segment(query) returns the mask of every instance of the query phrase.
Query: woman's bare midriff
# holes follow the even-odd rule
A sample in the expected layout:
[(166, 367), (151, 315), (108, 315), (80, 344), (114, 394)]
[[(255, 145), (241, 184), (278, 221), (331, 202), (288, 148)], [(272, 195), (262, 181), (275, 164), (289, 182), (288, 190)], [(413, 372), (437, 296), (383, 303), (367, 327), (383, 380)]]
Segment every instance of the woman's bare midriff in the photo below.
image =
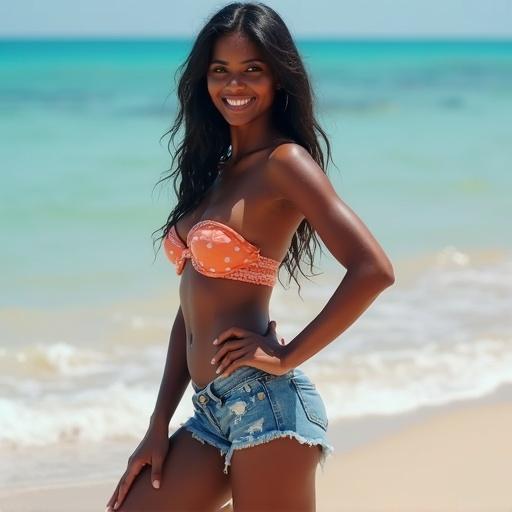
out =
[(213, 344), (213, 340), (222, 332), (233, 326), (247, 329), (263, 335), (268, 330), (269, 316), (269, 303), (272, 291), (271, 287), (231, 279), (207, 277), (196, 271), (188, 260), (181, 276), (179, 291), (180, 301), (186, 328), (187, 363), (192, 382), (201, 388), (219, 376), (216, 372), (218, 364), (212, 365), (211, 360), (220, 348)]
[[(278, 261), (282, 261), (288, 250), (292, 236), (303, 217), (301, 213), (282, 202), (265, 180), (265, 170), (270, 152), (281, 143), (294, 142), (276, 133), (272, 144), (244, 159), (244, 165), (236, 164), (229, 169), (224, 166), (222, 173), (194, 211), (179, 221), (178, 230), (183, 241), (192, 227), (202, 219), (218, 219), (229, 225), (261, 249), (261, 253)], [(192, 382), (202, 388), (220, 375), (215, 373), (218, 364), (210, 364), (219, 349), (212, 341), (221, 333), (231, 327), (239, 327), (262, 335), (267, 332), (269, 321), (269, 302), (274, 288), (232, 279), (208, 277), (196, 271), (188, 259), (182, 273), (179, 287), (180, 301), (186, 329), (187, 359), (188, 369)], [(272, 225), (272, 231), (265, 230), (262, 226)], [(262, 231), (265, 231), (265, 245), (263, 241)]]

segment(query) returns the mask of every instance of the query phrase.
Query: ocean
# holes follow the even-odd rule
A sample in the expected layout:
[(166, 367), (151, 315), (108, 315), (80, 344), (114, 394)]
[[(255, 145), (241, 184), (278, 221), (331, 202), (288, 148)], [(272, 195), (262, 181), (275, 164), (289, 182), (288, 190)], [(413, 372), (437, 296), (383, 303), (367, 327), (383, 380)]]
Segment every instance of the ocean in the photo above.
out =
[[(0, 236), (0, 458), (14, 463), (0, 468), (0, 486), (64, 479), (71, 475), (68, 452), (89, 454), (120, 443), (137, 444), (146, 430), (161, 380), (170, 329), (178, 306), (178, 277), (161, 249), (155, 256), (151, 233), (163, 224), (175, 200), (170, 186), (153, 187), (170, 166), (167, 139), (159, 140), (171, 125), (176, 107), (174, 72), (190, 50), (190, 40), (1, 40), (0, 45)], [(384, 292), (348, 330), (303, 365), (324, 398), (330, 421), (373, 415), (393, 415), (427, 406), (483, 396), (512, 381), (512, 173), (512, 41), (297, 41), (315, 90), (317, 115), (332, 144), (334, 162), (326, 170), (340, 196), (364, 221), (395, 264), (396, 284)], [(270, 316), (277, 321), (277, 333), (289, 341), (318, 314), (343, 277), (345, 271), (324, 246), (324, 254), (316, 263), (321, 275), (303, 282), (302, 300), (295, 285), (275, 287)], [(190, 385), (169, 426), (176, 429), (192, 412)], [(96, 478), (110, 469), (85, 463), (74, 471), (82, 478)], [(68, 461), (62, 466), (48, 462), (48, 453)], [(19, 453), (31, 453), (31, 460), (20, 462)]]

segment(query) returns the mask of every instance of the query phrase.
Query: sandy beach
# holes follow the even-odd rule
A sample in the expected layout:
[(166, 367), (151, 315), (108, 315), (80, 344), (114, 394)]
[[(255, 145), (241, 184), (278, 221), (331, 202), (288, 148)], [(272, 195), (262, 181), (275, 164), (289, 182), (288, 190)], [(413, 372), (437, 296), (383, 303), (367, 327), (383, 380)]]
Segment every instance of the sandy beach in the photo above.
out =
[[(505, 512), (512, 512), (512, 489), (510, 485), (512, 472), (512, 402), (510, 398), (510, 388), (506, 387), (488, 397), (477, 400), (454, 403), (449, 406), (426, 408), (416, 412), (390, 417), (377, 416), (333, 423), (329, 432), (337, 452), (326, 462), (324, 473), (317, 471), (317, 512), (324, 512)], [(51, 486), (30, 489), (3, 491), (0, 495), (0, 512), (103, 511), (116, 479), (103, 479), (95, 482)]]
[(469, 405), (446, 412), (435, 413), (428, 418), (344, 454), (338, 454), (324, 474), (318, 476), (318, 510), (322, 512), (332, 511), (399, 512), (470, 512), (512, 511), (512, 489), (510, 485), (512, 472), (512, 404)]

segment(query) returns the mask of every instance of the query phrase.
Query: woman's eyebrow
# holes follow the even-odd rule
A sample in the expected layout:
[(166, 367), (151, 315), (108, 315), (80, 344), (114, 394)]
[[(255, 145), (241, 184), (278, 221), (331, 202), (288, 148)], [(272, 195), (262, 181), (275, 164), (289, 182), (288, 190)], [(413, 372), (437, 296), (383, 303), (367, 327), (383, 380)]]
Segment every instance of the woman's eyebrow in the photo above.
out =
[[(261, 59), (256, 58), (252, 58), (240, 62), (242, 64), (250, 62), (260, 62), (264, 63), (265, 61)], [(211, 61), (211, 64), (216, 63), (225, 64), (229, 64), (227, 63), (229, 62), (218, 59), (215, 59)]]

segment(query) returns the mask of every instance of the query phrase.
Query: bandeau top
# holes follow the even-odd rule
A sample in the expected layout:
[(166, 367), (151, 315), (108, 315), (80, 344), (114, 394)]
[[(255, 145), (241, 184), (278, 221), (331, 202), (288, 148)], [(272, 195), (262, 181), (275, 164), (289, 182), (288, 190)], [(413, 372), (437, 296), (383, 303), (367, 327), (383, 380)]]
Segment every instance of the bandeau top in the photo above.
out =
[(197, 271), (206, 276), (216, 278), (223, 278), (244, 281), (273, 287), (275, 285), (277, 273), (280, 262), (260, 254), (260, 249), (248, 241), (234, 229), (218, 221), (210, 220), (203, 220), (195, 224), (190, 230), (187, 236), (186, 244), (182, 241), (173, 224), (163, 242), (166, 254), (170, 261), (176, 265), (176, 272), (179, 276), (183, 271), (186, 259), (190, 258), (193, 266)]

